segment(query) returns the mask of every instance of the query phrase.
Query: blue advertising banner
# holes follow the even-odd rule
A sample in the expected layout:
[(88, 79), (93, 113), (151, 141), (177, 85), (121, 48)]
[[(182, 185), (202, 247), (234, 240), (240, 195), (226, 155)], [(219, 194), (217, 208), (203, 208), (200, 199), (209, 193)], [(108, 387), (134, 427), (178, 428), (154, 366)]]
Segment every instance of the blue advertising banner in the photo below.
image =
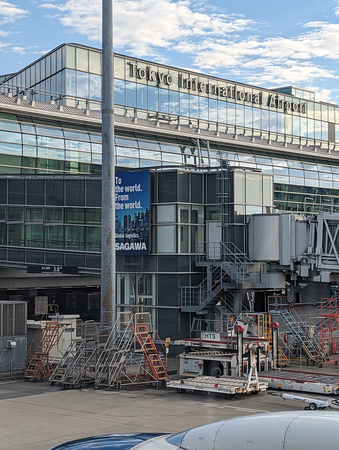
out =
[(116, 220), (116, 240), (115, 247), (117, 254), (128, 254), (132, 255), (143, 254), (149, 254), (150, 218), (150, 176), (149, 171), (142, 171), (138, 172), (127, 172), (117, 173), (115, 179), (115, 198)]

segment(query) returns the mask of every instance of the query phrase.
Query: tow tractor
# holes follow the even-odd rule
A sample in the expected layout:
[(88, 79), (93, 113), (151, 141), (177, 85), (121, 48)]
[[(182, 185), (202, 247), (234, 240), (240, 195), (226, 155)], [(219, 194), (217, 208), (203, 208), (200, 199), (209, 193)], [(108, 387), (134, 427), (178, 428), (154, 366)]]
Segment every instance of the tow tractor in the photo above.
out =
[(269, 395), (277, 396), (282, 398), (285, 400), (291, 400), (303, 403), (307, 405), (304, 409), (312, 410), (329, 408), (339, 410), (339, 399), (318, 399), (307, 397), (295, 395), (291, 393), (284, 393), (268, 392)]

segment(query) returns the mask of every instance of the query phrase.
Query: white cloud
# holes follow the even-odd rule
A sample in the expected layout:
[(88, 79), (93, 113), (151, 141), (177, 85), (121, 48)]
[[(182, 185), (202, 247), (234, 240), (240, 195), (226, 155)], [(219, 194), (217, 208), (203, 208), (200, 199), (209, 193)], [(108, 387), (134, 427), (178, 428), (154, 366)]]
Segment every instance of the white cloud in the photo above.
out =
[(15, 46), (11, 47), (11, 49), (12, 51), (21, 55), (25, 55), (27, 52), (25, 48), (24, 47)]
[[(185, 65), (194, 67), (199, 71), (205, 71), (229, 78), (237, 78), (241, 81), (269, 87), (289, 84), (302, 85), (316, 85), (317, 81), (332, 80), (338, 77), (336, 70), (331, 63), (339, 60), (339, 24), (335, 23), (315, 21), (298, 26), (299, 34), (288, 38), (283, 35), (261, 38), (261, 25), (240, 15), (226, 14), (209, 5), (206, 0), (196, 2), (190, 0), (114, 0), (114, 47), (116, 51), (130, 54), (148, 59), (153, 58), (160, 62), (166, 63), (169, 52), (177, 52), (187, 56)], [(101, 0), (67, 0), (58, 3), (51, 0), (39, 6), (60, 14), (60, 21), (67, 30), (87, 37), (91, 42), (101, 42)], [(335, 0), (334, 14), (339, 15), (339, 0)], [(323, 98), (328, 95), (323, 89)], [(180, 64), (173, 60), (171, 64)]]
[(28, 15), (28, 11), (19, 7), (14, 4), (7, 1), (0, 1), (0, 24), (5, 24), (13, 22), (18, 19), (22, 18)]
[[(222, 36), (242, 31), (253, 22), (243, 18), (214, 13), (210, 14), (194, 11), (194, 4), (188, 0), (173, 1), (169, 0), (114, 0), (114, 45), (116, 49), (129, 47), (134, 50), (136, 56), (146, 55), (155, 48), (170, 48), (182, 39), (193, 37), (200, 37), (209, 35)], [(101, 0), (68, 0), (62, 6), (49, 3), (40, 5), (45, 8), (57, 9), (65, 14), (60, 20), (64, 26), (81, 34), (94, 41), (101, 42)]]

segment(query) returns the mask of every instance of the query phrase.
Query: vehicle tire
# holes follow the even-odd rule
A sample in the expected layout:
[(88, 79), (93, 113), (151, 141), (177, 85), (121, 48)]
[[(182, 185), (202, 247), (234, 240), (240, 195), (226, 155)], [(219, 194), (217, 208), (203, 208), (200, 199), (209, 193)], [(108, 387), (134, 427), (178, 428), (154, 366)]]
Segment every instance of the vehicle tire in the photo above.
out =
[(187, 391), (185, 389), (181, 388), (177, 388), (177, 392), (181, 394), (185, 393)]
[(254, 390), (250, 392), (253, 396), (254, 395), (259, 394), (260, 391), (258, 390)]
[(218, 378), (222, 376), (223, 374), (223, 368), (220, 362), (216, 361), (213, 361), (209, 363), (208, 368), (208, 373), (207, 375)]
[(317, 409), (317, 405), (314, 403), (310, 403), (309, 408), (311, 410), (316, 410)]

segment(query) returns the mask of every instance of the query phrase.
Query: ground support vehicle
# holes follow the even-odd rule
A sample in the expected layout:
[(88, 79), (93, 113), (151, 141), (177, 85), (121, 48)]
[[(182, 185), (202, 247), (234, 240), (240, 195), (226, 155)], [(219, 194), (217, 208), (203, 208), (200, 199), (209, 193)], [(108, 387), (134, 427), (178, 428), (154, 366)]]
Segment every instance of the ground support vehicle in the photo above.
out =
[(198, 377), (184, 379), (174, 380), (167, 382), (167, 387), (172, 388), (176, 388), (179, 393), (183, 393), (187, 391), (200, 391), (212, 393), (219, 393), (224, 394), (226, 398), (231, 398), (238, 394), (256, 394), (267, 389), (267, 383), (258, 381), (257, 379), (253, 379), (224, 377), (196, 376)]
[(175, 345), (182, 345), (186, 349), (179, 355), (180, 361), (180, 366), (179, 371), (181, 375), (190, 376), (196, 376), (205, 375), (214, 377), (227, 376), (233, 377), (247, 375), (250, 369), (251, 363), (249, 355), (251, 349), (255, 348), (255, 355), (258, 366), (266, 370), (270, 367), (268, 355), (268, 343), (267, 339), (259, 338), (251, 338), (243, 337), (241, 332), (234, 336), (230, 336), (220, 333), (216, 333), (202, 332), (200, 338), (186, 339), (174, 342)]
[(310, 410), (323, 409), (327, 408), (339, 410), (339, 399), (326, 399), (326, 400), (319, 398), (312, 398), (303, 396), (299, 396), (291, 393), (282, 393), (268, 392), (268, 394), (281, 397), (285, 400), (291, 400), (303, 403), (307, 405), (304, 409), (306, 410)]
[(274, 389), (293, 391), (301, 391), (322, 394), (335, 395), (339, 395), (339, 376), (327, 374), (318, 374), (310, 372), (305, 372), (291, 371), (280, 369), (282, 370), (275, 370), (260, 372), (259, 376), (259, 380), (268, 383), (268, 387)]

